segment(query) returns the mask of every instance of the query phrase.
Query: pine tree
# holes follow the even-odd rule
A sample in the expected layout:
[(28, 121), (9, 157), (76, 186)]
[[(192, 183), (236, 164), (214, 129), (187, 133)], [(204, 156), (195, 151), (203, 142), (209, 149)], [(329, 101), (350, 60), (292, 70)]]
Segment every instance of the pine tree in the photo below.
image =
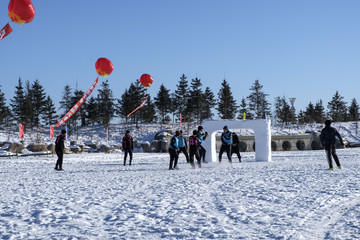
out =
[(270, 94), (266, 94), (262, 91), (260, 90), (264, 87), (259, 83), (259, 80), (255, 80), (254, 84), (252, 85), (250, 89), (251, 93), (247, 98), (249, 102), (248, 105), (249, 105), (249, 109), (253, 116), (258, 119), (265, 119), (266, 117), (271, 115), (270, 109), (270, 105), (271, 105), (266, 99), (266, 97)]
[[(87, 101), (85, 101), (82, 105), (72, 117), (73, 122), (77, 128), (80, 122), (81, 127), (82, 126), (86, 126), (86, 117)], [(72, 106), (73, 106), (84, 96), (85, 92), (81, 90), (75, 90), (73, 94), (72, 101)]]
[(155, 121), (156, 121), (156, 114), (155, 105), (151, 99), (151, 97), (152, 96), (148, 95), (148, 99), (145, 105), (143, 106), (142, 111), (142, 115), (141, 117), (143, 122), (147, 123), (151, 123)]
[(97, 123), (98, 117), (98, 110), (97, 112), (98, 107), (97, 105), (96, 98), (93, 96), (91, 96), (87, 101), (87, 105), (85, 106), (86, 112), (86, 125), (90, 124), (93, 125), (96, 123)]
[(306, 122), (305, 119), (305, 115), (303, 111), (301, 110), (300, 109), (298, 116), (298, 124), (304, 124)]
[(187, 77), (183, 74), (180, 78), (179, 84), (178, 84), (173, 96), (173, 100), (174, 112), (175, 112), (178, 117), (180, 115), (178, 114), (186, 115), (186, 107), (189, 97), (189, 87), (187, 79)]
[(359, 111), (359, 105), (354, 97), (351, 101), (351, 103), (349, 107), (348, 114), (349, 112), (349, 118), (348, 116), (349, 121), (359, 121), (359, 116), (360, 118)]
[(52, 100), (48, 95), (47, 98), (44, 105), (43, 119), (43, 123), (48, 126), (56, 124), (59, 117), (59, 116), (56, 115), (56, 109)]
[(120, 99), (118, 99), (117, 113), (119, 117), (124, 118), (126, 119), (126, 123), (127, 121), (127, 116), (133, 109), (131, 97), (129, 93), (129, 89), (125, 89), (125, 92), (122, 94)]
[(172, 104), (171, 98), (169, 93), (170, 91), (170, 90), (166, 88), (162, 83), (158, 92), (157, 97), (155, 97), (155, 106), (160, 117), (161, 117), (161, 121), (164, 121), (167, 114), (170, 112)]
[(195, 79), (192, 79), (189, 93), (189, 97), (186, 106), (186, 115), (185, 113), (184, 119), (186, 122), (190, 122), (196, 119), (196, 123), (199, 124), (201, 119), (201, 111), (202, 111), (204, 95), (201, 88), (202, 84), (200, 79), (196, 77)]
[[(62, 94), (62, 98), (60, 102), (60, 109), (63, 109), (63, 111), (61, 115), (63, 117), (73, 106), (73, 95), (72, 90), (70, 85), (66, 85)], [(65, 123), (68, 128), (68, 135), (71, 135), (71, 127), (70, 129), (72, 119), (70, 119)]]
[(235, 118), (236, 114), (236, 108), (237, 110), (236, 102), (233, 97), (229, 83), (224, 79), (222, 83), (222, 87), (220, 89), (218, 93), (218, 107), (216, 108), (221, 119), (231, 119)]
[(33, 109), (33, 92), (32, 87), (29, 80), (28, 79), (25, 83), (25, 87), (24, 96), (25, 97), (24, 112), (25, 118), (23, 122), (23, 126), (24, 124), (25, 128), (29, 126), (32, 130), (35, 125), (35, 115)]
[(310, 123), (315, 122), (315, 110), (314, 105), (310, 102), (307, 107), (305, 112), (304, 113), (304, 117), (305, 123)]
[(114, 103), (115, 99), (114, 100), (113, 92), (110, 87), (109, 84), (108, 80), (106, 80), (101, 83), (101, 87), (98, 91), (97, 99), (98, 111), (98, 116), (100, 121), (102, 125), (106, 127), (110, 125), (109, 124), (111, 120), (115, 115), (115, 107)]
[[(138, 107), (144, 100), (146, 96), (146, 91), (138, 79), (130, 85), (129, 90), (129, 96), (130, 104), (131, 108), (127, 114), (128, 114)], [(136, 123), (136, 127), (138, 123), (140, 121), (142, 121), (142, 114), (143, 108), (141, 108), (135, 112), (130, 116), (132, 123)]]
[(24, 123), (26, 118), (25, 113), (25, 95), (23, 85), (21, 78), (19, 78), (14, 97), (11, 99), (11, 103), (10, 104), (13, 117), (13, 119), (16, 123), (16, 124), (20, 123)]
[(315, 122), (320, 123), (324, 123), (325, 119), (325, 112), (321, 98), (315, 105), (314, 112), (314, 118)]
[(291, 109), (291, 108), (290, 104), (288, 104), (285, 97), (279, 98), (281, 97), (277, 97), (275, 100), (275, 117), (277, 118), (279, 122), (283, 124), (287, 124), (294, 120), (294, 115)]
[(347, 115), (347, 109), (346, 105), (347, 103), (343, 100), (344, 98), (336, 90), (336, 92), (331, 101), (329, 103), (328, 101), (328, 106), (327, 106), (329, 110), (328, 114), (331, 119), (335, 122), (342, 121), (346, 121)]
[(43, 86), (40, 84), (39, 80), (35, 80), (31, 87), (31, 92), (32, 104), (31, 104), (33, 116), (33, 126), (35, 127), (39, 127), (41, 118), (42, 119), (44, 119), (43, 114), (44, 116), (46, 101), (46, 94), (45, 94)]
[(200, 120), (201, 122), (206, 119), (211, 119), (212, 117), (212, 113), (211, 111), (216, 105), (215, 95), (214, 94), (209, 87), (206, 87), (206, 88), (203, 95), (204, 102), (203, 100), (203, 105), (201, 108), (201, 118)]
[(1, 125), (4, 124), (8, 125), (10, 123), (11, 119), (10, 114), (10, 110), (6, 103), (6, 101), (5, 94), (0, 90), (0, 123)]
[(251, 119), (253, 118), (250, 112), (247, 107), (246, 99), (243, 97), (241, 101), (239, 114), (238, 119), (244, 119), (244, 113), (246, 118), (247, 119)]

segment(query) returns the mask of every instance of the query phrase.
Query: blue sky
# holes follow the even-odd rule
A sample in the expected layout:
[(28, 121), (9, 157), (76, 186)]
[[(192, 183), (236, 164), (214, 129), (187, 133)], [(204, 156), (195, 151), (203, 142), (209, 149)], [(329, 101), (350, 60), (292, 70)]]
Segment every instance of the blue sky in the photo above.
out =
[[(119, 98), (126, 88), (144, 73), (153, 75), (154, 81), (149, 93), (154, 97), (162, 83), (168, 88), (174, 90), (183, 72), (190, 79), (197, 77), (201, 79), (204, 87), (209, 86), (217, 96), (218, 91), (224, 78), (229, 82), (238, 103), (250, 93), (249, 89), (257, 78), (263, 86), (263, 90), (270, 95), (268, 99), (272, 104), (276, 96), (296, 97), (295, 108), (304, 110), (310, 101), (314, 103), (322, 98), (325, 108), (337, 89), (348, 103), (354, 97), (359, 103), (360, 57), (360, 1), (354, 0), (339, 1), (329, 0), (236, 0), (232, 1), (194, 0), (175, 1), (167, 0), (135, 0), (131, 1), (113, 0), (77, 0), (47, 1), (33, 0), (36, 13), (34, 21), (21, 27), (12, 23), (13, 32), (0, 42), (0, 85), (7, 99), (12, 98), (19, 76), (25, 81), (38, 79), (56, 104), (60, 100), (64, 86), (69, 83), (74, 89), (78, 83), (78, 89), (86, 91), (97, 77), (94, 65), (98, 57), (107, 57), (113, 62), (114, 71), (108, 78), (115, 97)], [(0, 24), (5, 25), (9, 20), (7, 13), (8, 1), (2, 0), (0, 4)]]

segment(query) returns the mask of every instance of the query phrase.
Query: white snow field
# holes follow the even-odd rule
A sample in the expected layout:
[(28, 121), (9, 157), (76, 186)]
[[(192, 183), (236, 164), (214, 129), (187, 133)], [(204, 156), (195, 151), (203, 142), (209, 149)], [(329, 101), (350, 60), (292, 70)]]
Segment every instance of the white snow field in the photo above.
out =
[(343, 239), (360, 239), (360, 148), (337, 150), (344, 169), (328, 171), (324, 151), (272, 152), (272, 162), (255, 162), (254, 153), (243, 153), (243, 162), (239, 163), (236, 157), (231, 167), (227, 162), (204, 164), (202, 169), (192, 170), (185, 160), (184, 155), (180, 155), (179, 166), (180, 170), (168, 171), (169, 158), (168, 154), (135, 153), (132, 166), (122, 166), (122, 154), (94, 154), (64, 155), (64, 172), (54, 171), (56, 157), (43, 156), (14, 159), (0, 158), (0, 239), (7, 239)]

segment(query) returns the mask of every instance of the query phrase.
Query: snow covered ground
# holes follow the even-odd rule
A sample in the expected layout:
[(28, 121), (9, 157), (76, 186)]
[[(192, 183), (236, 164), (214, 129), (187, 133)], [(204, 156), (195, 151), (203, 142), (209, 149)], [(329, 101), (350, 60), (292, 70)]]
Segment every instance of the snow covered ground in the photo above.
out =
[(337, 150), (343, 166), (342, 170), (328, 171), (324, 151), (272, 152), (273, 162), (254, 162), (254, 153), (243, 153), (243, 162), (239, 163), (235, 157), (232, 167), (223, 160), (223, 164), (213, 163), (204, 164), (202, 169), (192, 170), (181, 154), (179, 165), (180, 171), (168, 171), (168, 154), (135, 153), (133, 166), (122, 166), (122, 154), (76, 154), (65, 155), (64, 164), (64, 173), (53, 170), (57, 158), (43, 156), (14, 159), (0, 158), (0, 239), (198, 239), (360, 239), (360, 148)]

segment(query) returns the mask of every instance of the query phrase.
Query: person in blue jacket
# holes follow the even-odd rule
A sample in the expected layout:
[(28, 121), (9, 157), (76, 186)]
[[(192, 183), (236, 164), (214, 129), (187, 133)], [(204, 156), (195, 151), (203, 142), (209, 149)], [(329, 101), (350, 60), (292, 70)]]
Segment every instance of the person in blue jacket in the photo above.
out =
[(232, 142), (232, 137), (231, 133), (228, 128), (229, 127), (225, 126), (223, 128), (223, 132), (221, 136), (221, 141), (222, 143), (219, 154), (219, 161), (220, 163), (222, 159), (222, 155), (225, 151), (227, 154), (227, 156), (230, 163), (232, 163), (231, 156), (231, 148), (233, 141)]
[(189, 156), (187, 151), (188, 147), (185, 137), (184, 138), (183, 133), (181, 129), (179, 132), (178, 142), (179, 150), (179, 155), (181, 152), (185, 155), (187, 163), (189, 163)]
[(179, 131), (176, 131), (175, 134), (170, 140), (169, 148), (170, 160), (169, 170), (171, 170), (178, 169), (177, 165), (178, 159), (178, 153), (179, 149), (178, 142)]
[(204, 163), (206, 163), (205, 156), (206, 158), (206, 150), (202, 145), (202, 144), (205, 140), (208, 134), (207, 132), (203, 132), (203, 128), (202, 126), (198, 126), (197, 136), (198, 138), (198, 142), (199, 148), (200, 158), (202, 158)]
[(341, 165), (338, 157), (336, 153), (336, 137), (338, 137), (342, 146), (344, 145), (343, 141), (340, 135), (336, 129), (330, 126), (331, 124), (331, 120), (326, 120), (325, 123), (325, 128), (322, 129), (320, 137), (321, 142), (325, 149), (329, 166), (329, 170), (333, 170), (333, 168), (332, 157), (333, 157), (338, 168), (341, 169)]

